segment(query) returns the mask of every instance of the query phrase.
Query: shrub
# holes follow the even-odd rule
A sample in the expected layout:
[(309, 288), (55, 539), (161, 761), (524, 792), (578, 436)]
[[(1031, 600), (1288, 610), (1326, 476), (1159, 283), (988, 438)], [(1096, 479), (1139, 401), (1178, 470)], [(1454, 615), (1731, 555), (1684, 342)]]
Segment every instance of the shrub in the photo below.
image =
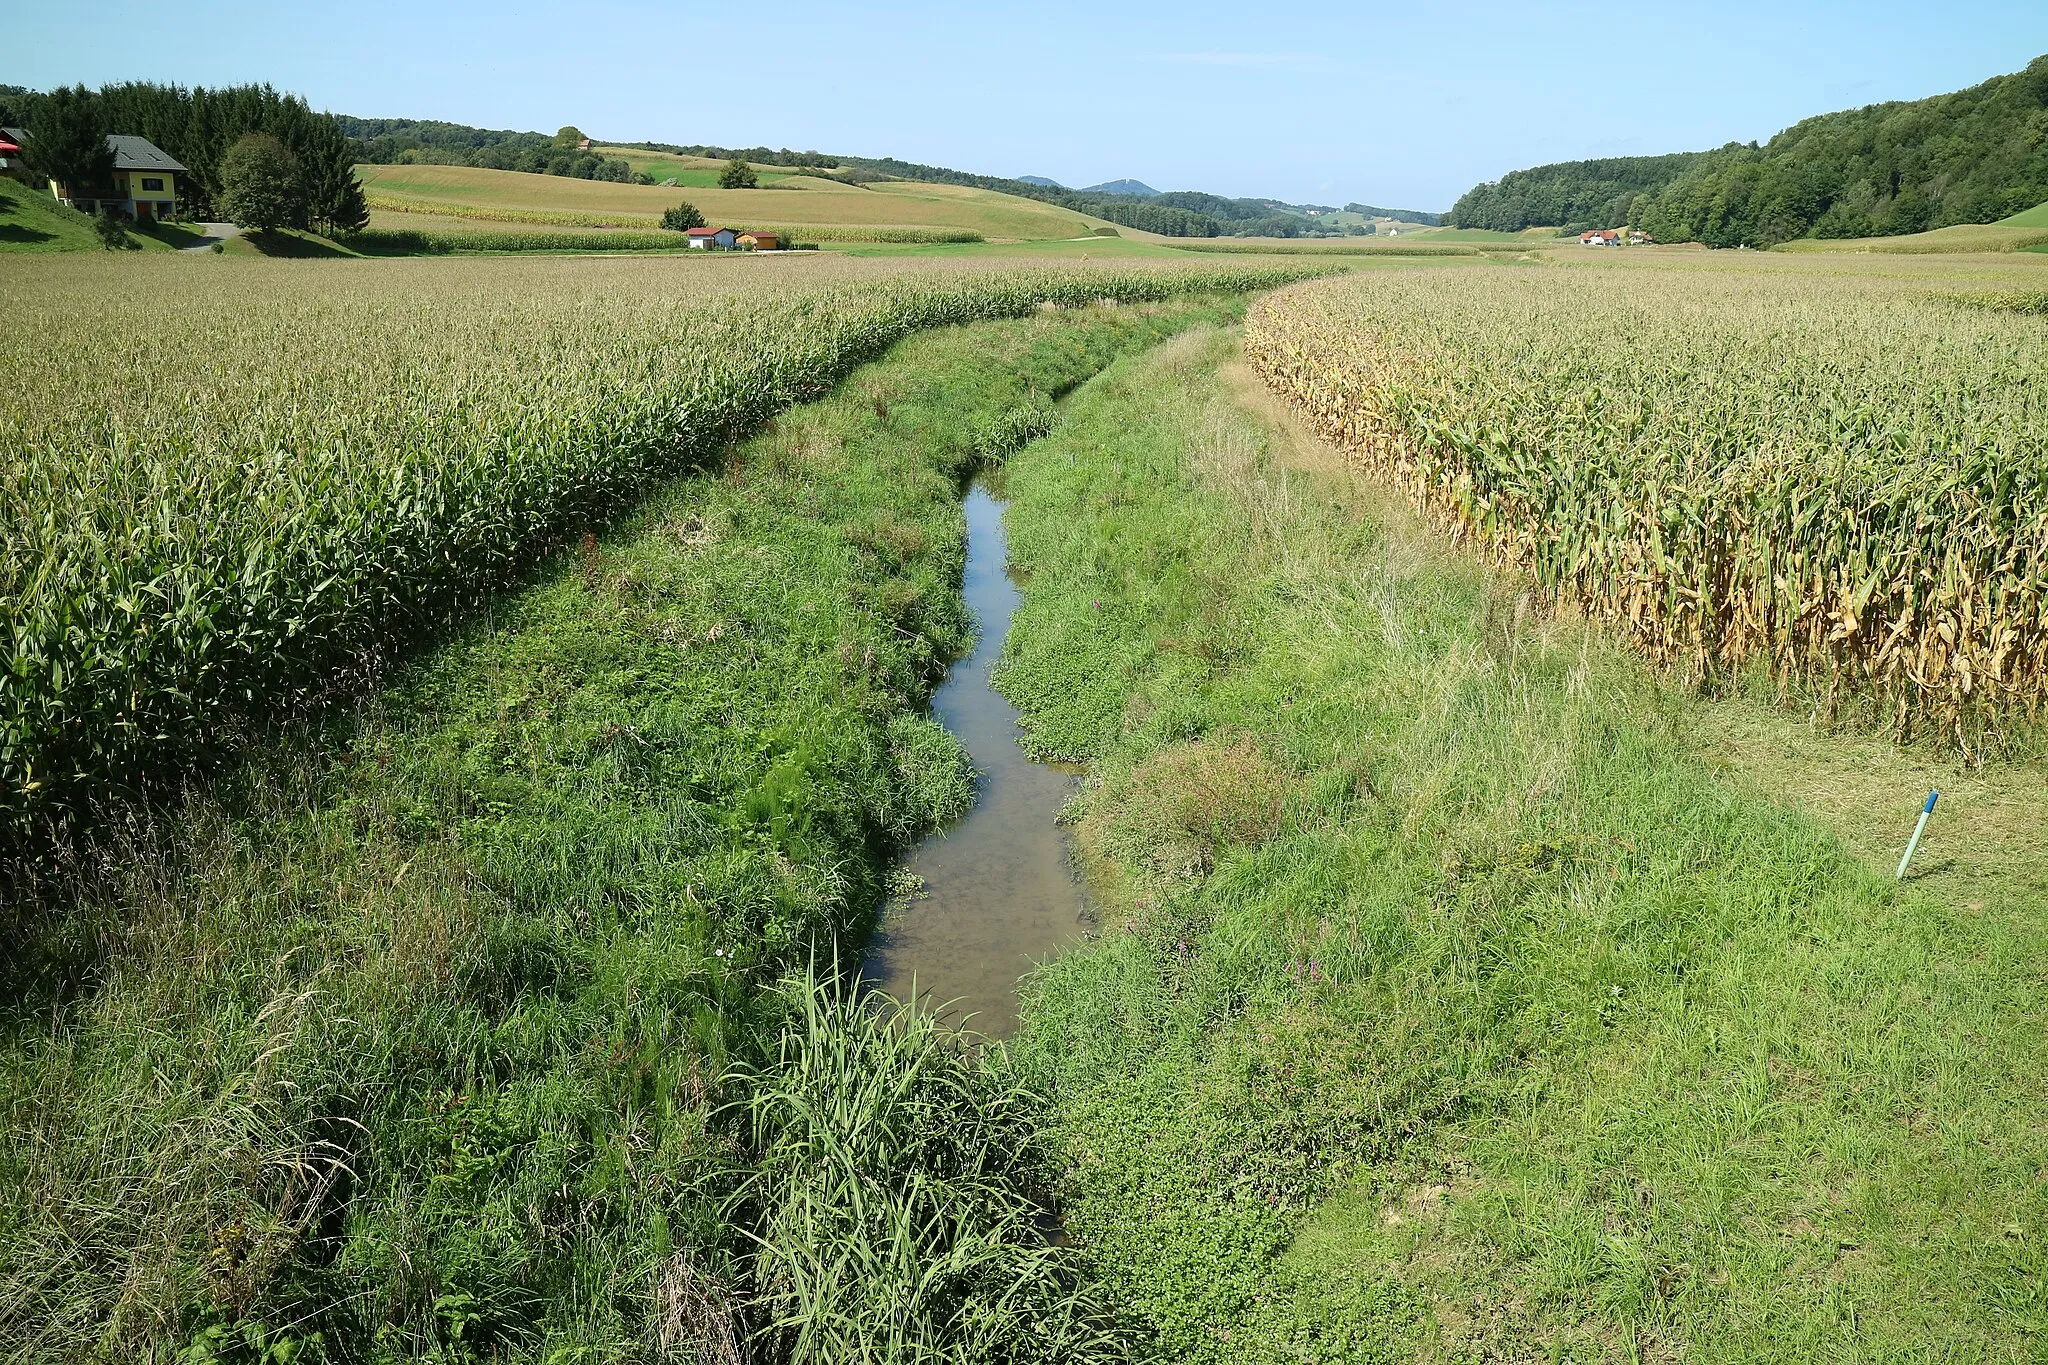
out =
[(734, 156), (721, 171), (719, 181), (720, 186), (727, 189), (750, 188), (756, 187), (758, 180), (755, 170), (744, 160)]
[(705, 226), (705, 219), (699, 210), (691, 203), (684, 201), (664, 211), (661, 220), (661, 227), (666, 230), (679, 231)]

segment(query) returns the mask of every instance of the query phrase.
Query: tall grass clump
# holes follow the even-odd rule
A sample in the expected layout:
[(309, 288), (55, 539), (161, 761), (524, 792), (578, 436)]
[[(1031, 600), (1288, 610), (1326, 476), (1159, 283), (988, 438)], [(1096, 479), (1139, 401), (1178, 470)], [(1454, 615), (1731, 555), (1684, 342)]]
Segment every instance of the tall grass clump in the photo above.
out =
[(744, 1161), (722, 1211), (754, 1244), (745, 1261), (754, 1339), (770, 1358), (804, 1362), (1078, 1362), (1121, 1359), (1111, 1311), (1073, 1252), (1047, 1243), (1047, 1195), (1038, 1185), (1037, 1120), (1042, 1101), (1016, 1078), (1000, 1048), (975, 1049), (928, 1007), (860, 996), (820, 977), (815, 968), (781, 987), (790, 1012), (775, 1049), (764, 1063), (739, 1065), (726, 1078), (729, 1088), (748, 1097), (736, 1105)]
[[(1288, 278), (1278, 270), (866, 272), (845, 262), (817, 262), (773, 298), (678, 277), (470, 273), (447, 261), (375, 277), (330, 270), (294, 275), (51, 268), (19, 282), (0, 306), (0, 439), (9, 453), (0, 475), (0, 835), (14, 843), (40, 824), (183, 769), (250, 718), (303, 706), (444, 619), (547, 547), (607, 517), (658, 480), (704, 464), (789, 404), (821, 393), (851, 368), (917, 329), (1025, 314), (1044, 303), (1163, 299), (1192, 287), (1250, 291)], [(147, 333), (112, 334), (90, 321), (138, 289), (163, 299), (167, 323)]]
[(2033, 319), (1958, 307), (1899, 273), (1779, 267), (1767, 270), (1676, 266), (1386, 276), (1293, 290), (1258, 307), (1247, 326), (1247, 352), (1258, 371), (1330, 436), (1457, 531), (1532, 572), (1546, 594), (1578, 604), (1658, 657), (1710, 678), (1755, 662), (1818, 693), (1822, 706), (1868, 705), (1901, 731), (1932, 726), (1972, 749), (2048, 697), (2048, 464), (2048, 339)]

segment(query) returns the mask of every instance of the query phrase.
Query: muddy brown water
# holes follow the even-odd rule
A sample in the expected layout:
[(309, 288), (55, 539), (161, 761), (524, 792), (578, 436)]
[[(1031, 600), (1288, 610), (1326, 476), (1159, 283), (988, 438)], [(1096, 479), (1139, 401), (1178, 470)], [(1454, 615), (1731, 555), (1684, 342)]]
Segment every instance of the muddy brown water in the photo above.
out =
[(863, 965), (863, 979), (903, 1000), (914, 994), (940, 1005), (950, 1002), (956, 1022), (991, 1037), (1008, 1036), (1016, 1026), (1016, 989), (1020, 977), (1086, 929), (1086, 904), (1055, 817), (1077, 780), (1071, 770), (1030, 760), (1019, 745), (1018, 711), (990, 685), (1019, 593), (1007, 569), (1007, 542), (1000, 502), (978, 481), (967, 494), (968, 551), (963, 590), (981, 628), (972, 654), (954, 663), (932, 700), (936, 715), (965, 745), (980, 775), (974, 808), (954, 826), (923, 841), (905, 865), (926, 883), (927, 895), (892, 905)]

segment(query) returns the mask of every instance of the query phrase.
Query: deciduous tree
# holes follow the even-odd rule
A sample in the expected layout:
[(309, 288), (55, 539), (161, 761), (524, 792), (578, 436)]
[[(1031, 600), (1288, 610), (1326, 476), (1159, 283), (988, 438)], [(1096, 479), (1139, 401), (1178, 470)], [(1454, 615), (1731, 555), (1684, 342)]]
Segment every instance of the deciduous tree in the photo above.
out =
[(306, 190), (300, 162), (280, 140), (266, 133), (252, 133), (244, 135), (227, 153), (220, 166), (221, 191), (218, 205), (229, 219), (245, 229), (264, 232), (306, 221)]

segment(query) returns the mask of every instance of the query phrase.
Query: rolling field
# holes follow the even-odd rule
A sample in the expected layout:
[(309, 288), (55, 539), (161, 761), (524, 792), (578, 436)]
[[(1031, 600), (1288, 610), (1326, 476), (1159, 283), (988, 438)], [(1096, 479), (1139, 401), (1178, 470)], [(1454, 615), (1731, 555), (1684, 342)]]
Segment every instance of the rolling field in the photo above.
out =
[(714, 223), (798, 229), (972, 231), (993, 239), (1050, 240), (1083, 236), (1099, 222), (1064, 209), (974, 188), (898, 181), (855, 187), (816, 177), (790, 176), (774, 188), (739, 190), (649, 187), (465, 167), (364, 165), (356, 168), (374, 209), (477, 217), (539, 215), (562, 226), (650, 227), (663, 211), (685, 197)]
[(1332, 438), (1405, 489), (1414, 502), (1494, 555), (1529, 569), (1545, 595), (1578, 605), (1695, 679), (1724, 680), (1753, 665), (1826, 710), (1870, 711), (1903, 731), (1929, 726), (1968, 748), (1991, 742), (2007, 720), (2038, 713), (2048, 697), (2048, 481), (2037, 455), (2048, 435), (2048, 342), (2031, 316), (1959, 305), (1953, 295), (2040, 279), (2033, 270), (1853, 267), (1835, 258), (1796, 270), (1660, 254), (1653, 258), (1474, 276), (1426, 272), (1298, 288), (1259, 306), (1248, 329), (1248, 351), (1260, 372)]
[(2048, 204), (2043, 204), (1991, 224), (1962, 224), (1909, 235), (1836, 240), (1802, 240), (1783, 244), (1776, 250), (1796, 252), (1910, 254), (2000, 253), (2036, 249), (2048, 244)]

